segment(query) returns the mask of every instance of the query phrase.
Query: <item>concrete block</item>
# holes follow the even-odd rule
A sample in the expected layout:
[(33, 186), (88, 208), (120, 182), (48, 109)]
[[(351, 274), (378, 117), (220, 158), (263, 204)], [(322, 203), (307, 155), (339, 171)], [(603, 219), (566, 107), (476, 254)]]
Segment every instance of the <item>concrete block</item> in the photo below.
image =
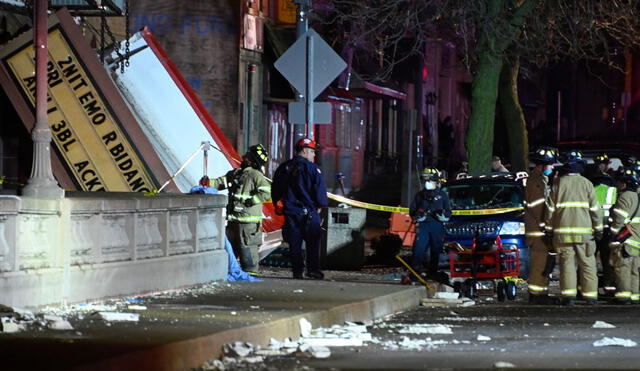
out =
[(363, 231), (366, 215), (366, 210), (357, 208), (327, 208), (323, 215), (325, 222), (325, 230), (323, 236), (321, 247), (322, 266), (326, 269), (360, 269), (364, 263), (364, 240)]

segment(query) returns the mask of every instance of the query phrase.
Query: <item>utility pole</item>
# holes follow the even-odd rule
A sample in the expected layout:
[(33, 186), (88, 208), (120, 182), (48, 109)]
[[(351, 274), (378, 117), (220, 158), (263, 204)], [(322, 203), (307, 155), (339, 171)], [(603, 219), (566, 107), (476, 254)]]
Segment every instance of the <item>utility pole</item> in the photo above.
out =
[[(295, 144), (300, 139), (306, 137), (313, 139), (314, 135), (313, 130), (313, 98), (309, 100), (310, 91), (311, 71), (307, 70), (306, 88), (307, 94), (305, 96), (297, 92), (296, 98), (296, 102), (305, 102), (306, 110), (306, 126), (297, 124), (294, 125), (294, 133), (295, 137), (294, 142)], [(298, 4), (298, 8), (296, 26), (296, 40), (304, 36), (309, 29), (308, 20), (308, 13), (311, 7), (311, 0), (295, 0), (294, 2)], [(305, 57), (307, 64), (311, 59), (309, 48), (307, 48), (307, 52)], [(307, 40), (307, 43), (312, 42), (311, 40)]]
[(34, 148), (31, 174), (26, 186), (22, 190), (23, 195), (28, 196), (47, 198), (64, 198), (64, 190), (59, 187), (52, 173), (51, 162), (51, 143), (52, 135), (49, 127), (47, 113), (47, 57), (48, 51), (47, 47), (48, 25), (47, 16), (48, 0), (35, 0), (33, 9), (34, 43), (36, 58), (36, 83), (35, 102), (36, 112), (35, 117), (36, 121), (32, 132), (32, 136)]

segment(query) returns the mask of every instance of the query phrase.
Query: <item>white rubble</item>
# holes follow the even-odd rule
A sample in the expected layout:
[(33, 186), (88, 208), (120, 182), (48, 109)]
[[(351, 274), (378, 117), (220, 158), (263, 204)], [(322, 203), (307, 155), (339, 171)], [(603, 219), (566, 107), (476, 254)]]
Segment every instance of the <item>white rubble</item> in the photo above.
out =
[(638, 346), (636, 342), (629, 339), (625, 339), (614, 337), (611, 338), (607, 337), (603, 338), (603, 339), (595, 341), (593, 344), (594, 347), (611, 346), (633, 347)]
[(455, 292), (436, 292), (434, 296), (434, 298), (439, 299), (458, 299), (459, 297), (459, 293)]
[(477, 334), (477, 340), (480, 341), (490, 341), (491, 339), (490, 337), (479, 334), (478, 336)]
[(24, 330), (24, 326), (21, 324), (16, 323), (9, 321), (5, 321), (4, 318), (0, 324), (0, 332), (5, 333), (15, 333)]
[(328, 347), (320, 346), (313, 346), (308, 349), (308, 352), (315, 358), (326, 358), (330, 357), (331, 353), (330, 349)]
[(109, 312), (98, 312), (99, 316), (106, 321), (111, 322), (135, 322), (139, 321), (140, 314), (136, 313)]
[(55, 321), (51, 321), (48, 325), (49, 328), (54, 330), (65, 331), (74, 330), (73, 326), (66, 320), (62, 319)]
[(513, 363), (501, 361), (499, 361), (494, 363), (494, 367), (497, 368), (514, 368), (516, 367)]
[(599, 321), (598, 319), (592, 326), (592, 328), (616, 328), (616, 326), (603, 321)]
[(303, 337), (307, 337), (311, 334), (312, 325), (309, 321), (304, 318), (300, 318), (299, 322), (300, 330), (300, 335)]
[(243, 342), (237, 341), (237, 342), (225, 344), (223, 347), (223, 352), (225, 356), (235, 357), (239, 357), (243, 358), (248, 356), (255, 350), (252, 344), (247, 342)]
[(402, 334), (453, 334), (451, 327), (445, 325), (431, 324), (420, 324), (416, 325), (412, 325), (405, 327), (401, 328), (398, 332)]

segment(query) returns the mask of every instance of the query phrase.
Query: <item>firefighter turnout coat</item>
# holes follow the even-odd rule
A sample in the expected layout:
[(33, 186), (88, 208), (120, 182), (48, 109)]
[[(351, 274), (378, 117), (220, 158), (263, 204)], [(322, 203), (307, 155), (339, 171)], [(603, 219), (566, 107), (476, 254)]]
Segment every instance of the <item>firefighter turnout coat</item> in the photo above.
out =
[(550, 192), (548, 184), (548, 178), (538, 171), (532, 171), (527, 180), (525, 191), (525, 212), (524, 219), (527, 244), (530, 250), (531, 262), (528, 283), (528, 289), (530, 294), (535, 295), (546, 294), (548, 290), (548, 276), (545, 272), (548, 257), (549, 249), (543, 238), (545, 236), (544, 231), (544, 217), (547, 206), (547, 200)]
[(627, 190), (620, 193), (616, 202), (612, 209), (611, 233), (615, 236), (626, 224), (631, 231), (631, 235), (623, 244), (617, 243), (612, 243), (611, 256), (610, 260), (614, 268), (614, 273), (616, 280), (616, 299), (623, 301), (630, 299), (636, 301), (640, 300), (640, 279), (638, 271), (640, 264), (640, 216), (633, 215), (638, 206), (639, 201), (638, 192)]
[(558, 254), (560, 265), (560, 283), (562, 296), (569, 298), (575, 298), (577, 294), (577, 282), (576, 261), (578, 265), (582, 294), (586, 299), (597, 299), (597, 271), (595, 257), (596, 245), (594, 239), (594, 233), (602, 233), (603, 227), (600, 206), (597, 201), (593, 185), (589, 180), (578, 174), (571, 173), (557, 178), (554, 182), (549, 200), (548, 209), (545, 219), (545, 230), (553, 235), (553, 247)]
[(224, 176), (214, 180), (212, 186), (220, 190), (229, 189), (229, 200), (227, 206), (227, 220), (243, 223), (259, 223), (262, 218), (262, 203), (270, 198), (271, 191), (271, 187), (267, 179), (261, 171), (250, 166), (246, 167), (241, 167), (230, 171)]

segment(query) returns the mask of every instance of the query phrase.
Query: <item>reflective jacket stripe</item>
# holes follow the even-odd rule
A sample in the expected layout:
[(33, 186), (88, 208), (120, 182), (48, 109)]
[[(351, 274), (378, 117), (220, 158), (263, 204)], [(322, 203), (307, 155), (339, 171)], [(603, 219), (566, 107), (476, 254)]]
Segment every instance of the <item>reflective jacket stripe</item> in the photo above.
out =
[(535, 237), (541, 237), (545, 235), (545, 233), (541, 231), (537, 231), (535, 232), (528, 232), (527, 231), (526, 236)]
[[(554, 233), (558, 233), (562, 234), (564, 233), (569, 234), (573, 233), (584, 234), (589, 234), (593, 232), (592, 228), (574, 227), (563, 227), (561, 228), (553, 229)], [(602, 228), (602, 226), (599, 227)]]
[(548, 287), (546, 286), (542, 286), (530, 284), (528, 284), (528, 290), (532, 293), (539, 293), (544, 292), (548, 290)]
[(576, 296), (577, 294), (577, 289), (565, 289), (561, 291), (561, 295), (564, 296)]
[(532, 208), (544, 203), (545, 199), (544, 198), (540, 198), (540, 199), (535, 200), (526, 204), (528, 208)]
[(560, 208), (589, 208), (590, 206), (588, 202), (573, 201), (569, 201), (567, 202), (562, 202), (555, 205), (555, 207)]
[(624, 210), (616, 208), (613, 208), (613, 212), (614, 212), (622, 216), (626, 219), (629, 217), (629, 213)]
[(245, 222), (243, 223), (259, 222), (262, 220), (262, 216), (246, 216), (240, 217), (232, 215), (227, 216), (227, 220), (232, 221)]
[(583, 297), (592, 299), (597, 298), (598, 294), (598, 292), (596, 291), (589, 291), (585, 292), (582, 292)]

